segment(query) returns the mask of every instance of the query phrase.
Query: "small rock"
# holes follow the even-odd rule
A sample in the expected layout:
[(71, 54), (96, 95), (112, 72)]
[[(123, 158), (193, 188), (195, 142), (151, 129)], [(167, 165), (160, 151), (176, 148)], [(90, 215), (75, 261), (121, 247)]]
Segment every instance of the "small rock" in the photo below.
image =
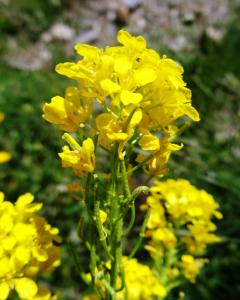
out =
[(136, 7), (142, 3), (142, 0), (121, 0), (122, 3), (126, 6), (132, 9)]
[(51, 53), (46, 47), (43, 43), (39, 42), (38, 43), (31, 45), (26, 49), (19, 49), (18, 47), (14, 48), (9, 48), (9, 50), (6, 56), (5, 57), (6, 62), (11, 66), (19, 69), (26, 70), (38, 70), (46, 67), (50, 64), (52, 59), (52, 55)]
[(96, 41), (99, 37), (99, 32), (98, 32), (94, 29), (89, 29), (91, 30), (87, 30), (83, 32), (80, 32), (76, 37), (73, 42), (73, 44), (80, 43), (90, 43)]
[(183, 15), (183, 20), (184, 24), (190, 24), (194, 22), (195, 18), (195, 14), (192, 12), (188, 12)]
[(51, 33), (53, 38), (58, 40), (67, 41), (73, 40), (72, 39), (74, 35), (74, 32), (72, 28), (65, 24), (61, 23), (57, 23), (53, 25), (53, 26), (50, 30)]
[(217, 29), (211, 26), (206, 28), (206, 33), (209, 38), (216, 42), (221, 42), (224, 36), (224, 32)]
[(173, 50), (175, 51), (179, 51), (184, 49), (187, 43), (187, 40), (185, 36), (181, 35), (178, 36), (174, 39), (170, 41), (169, 47)]

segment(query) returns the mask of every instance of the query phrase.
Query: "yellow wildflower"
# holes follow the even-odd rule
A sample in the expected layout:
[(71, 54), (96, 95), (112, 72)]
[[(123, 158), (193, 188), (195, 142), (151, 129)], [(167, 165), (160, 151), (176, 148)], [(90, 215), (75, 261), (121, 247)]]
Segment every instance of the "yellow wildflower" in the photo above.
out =
[(119, 147), (118, 151), (120, 159), (123, 159), (123, 148), (126, 142), (133, 136), (136, 126), (140, 123), (142, 116), (142, 112), (139, 108), (133, 112), (133, 113), (130, 119), (131, 120), (127, 120), (127, 112), (125, 109), (122, 113), (122, 118), (118, 119), (115, 115), (108, 113), (104, 113), (99, 115), (96, 119), (96, 125), (99, 132), (99, 141), (101, 145), (110, 150), (115, 141), (119, 143)]
[(60, 248), (54, 245), (62, 240), (58, 235), (58, 229), (50, 226), (43, 217), (39, 216), (35, 213), (43, 207), (41, 203), (32, 204), (34, 198), (32, 194), (28, 193), (20, 196), (14, 204), (8, 201), (4, 200), (4, 195), (0, 192), (0, 236), (2, 242), (0, 246), (0, 300), (6, 300), (11, 292), (14, 288), (18, 294), (20, 299), (28, 300), (39, 299), (53, 299), (49, 297), (40, 297), (41, 293), (41, 288), (35, 283), (34, 279), (39, 272), (48, 272), (60, 264)]
[(59, 157), (61, 158), (62, 162), (62, 166), (65, 168), (72, 167), (75, 172), (78, 176), (83, 176), (86, 172), (94, 172), (95, 162), (94, 144), (91, 138), (86, 138), (88, 139), (84, 140), (82, 146), (81, 146), (76, 142), (72, 136), (66, 133), (62, 136), (68, 143), (72, 149), (72, 150), (67, 146), (63, 146), (63, 152), (59, 153)]
[(65, 98), (58, 96), (56, 96), (51, 99), (51, 103), (46, 103), (43, 108), (44, 113), (42, 117), (49, 122), (56, 125), (61, 129), (70, 132), (72, 132), (78, 129), (81, 123), (85, 123), (90, 117), (92, 109), (93, 104), (91, 99), (82, 96), (80, 91), (75, 87), (68, 87), (65, 94)]
[(140, 163), (144, 161), (148, 158), (146, 171), (150, 173), (155, 176), (160, 176), (166, 174), (168, 170), (166, 166), (172, 152), (180, 150), (184, 146), (171, 143), (169, 134), (167, 134), (161, 139), (157, 138), (157, 137), (146, 130), (142, 130), (143, 135), (139, 142), (140, 146), (141, 146), (142, 150), (149, 151), (150, 153), (143, 154), (139, 154), (135, 160)]
[[(145, 247), (155, 260), (161, 260), (163, 256), (169, 257), (169, 255), (173, 257), (171, 268), (179, 267), (176, 263), (177, 248), (180, 243), (184, 251), (181, 260), (181, 267), (186, 278), (193, 283), (201, 267), (206, 260), (193, 257), (201, 254), (208, 244), (219, 242), (220, 238), (215, 235), (216, 226), (212, 221), (213, 218), (222, 218), (221, 214), (218, 210), (219, 206), (211, 195), (203, 190), (199, 190), (184, 179), (175, 180), (171, 179), (164, 182), (156, 181), (150, 189), (150, 194), (147, 198), (146, 202), (147, 206), (142, 206), (144, 210), (148, 209), (150, 215), (147, 224), (146, 237), (150, 238), (148, 243)], [(156, 145), (155, 140), (148, 134), (146, 140), (152, 148)], [(169, 274), (169, 281), (171, 279)]]
[[(157, 298), (163, 298), (167, 295), (167, 291), (165, 287), (161, 283), (160, 278), (156, 276), (149, 266), (140, 263), (135, 259), (128, 259), (127, 257), (123, 257), (123, 262), (122, 260), (125, 276), (125, 282), (127, 287), (128, 295), (128, 300), (153, 300)], [(96, 283), (100, 291), (104, 294), (105, 290), (102, 281), (98, 279)], [(125, 291), (123, 290), (117, 293), (117, 299), (124, 299), (124, 295)], [(92, 294), (83, 298), (89, 300), (95, 300), (96, 295)], [(117, 281), (118, 286), (121, 287), (121, 278), (119, 277)], [(110, 268), (110, 261), (105, 264)]]
[(11, 158), (11, 154), (8, 152), (4, 151), (0, 151), (0, 164), (2, 164), (8, 162)]
[[(84, 44), (77, 44), (74, 49), (83, 58), (75, 63), (71, 62), (62, 63), (56, 66), (56, 71), (60, 74), (75, 80), (79, 83), (79, 89), (74, 89), (75, 100), (68, 99), (67, 94), (62, 98), (58, 96), (53, 98), (51, 103), (44, 106), (44, 118), (68, 132), (72, 132), (78, 129), (80, 123), (88, 122), (92, 109), (92, 99), (96, 99), (103, 109), (96, 118), (96, 125), (93, 121), (90, 125), (99, 132), (99, 143), (110, 151), (113, 144), (119, 144), (118, 153), (121, 160), (124, 156), (124, 149), (133, 136), (139, 137), (143, 135), (139, 146), (145, 151), (150, 151), (151, 158), (145, 170), (155, 175), (164, 175), (167, 170), (165, 166), (172, 151), (180, 150), (182, 147), (171, 143), (167, 129), (180, 117), (187, 116), (196, 122), (200, 119), (196, 110), (191, 106), (191, 92), (187, 87), (182, 77), (183, 69), (179, 64), (165, 56), (160, 56), (153, 49), (148, 49), (144, 38), (140, 36), (134, 37), (124, 30), (119, 30), (117, 37), (120, 46), (114, 46), (103, 49)], [(138, 156), (137, 162), (141, 162), (145, 159), (144, 154)], [(85, 99), (83, 105), (79, 103), (80, 99)]]
[(206, 259), (194, 259), (194, 257), (190, 255), (183, 255), (181, 258), (181, 266), (183, 269), (183, 273), (186, 278), (187, 279), (191, 282), (194, 283), (197, 276), (199, 272), (201, 267), (206, 263), (209, 261)]
[(102, 224), (106, 222), (105, 221), (107, 220), (107, 213), (105, 211), (101, 210), (100, 211), (100, 220)]
[[(161, 283), (159, 278), (155, 276), (151, 269), (146, 265), (141, 264), (135, 259), (129, 259), (129, 261), (126, 257), (123, 261), (124, 271), (125, 271), (126, 283), (128, 290), (128, 300), (149, 300), (154, 299), (157, 297), (163, 298), (166, 296), (167, 292), (165, 288)], [(119, 292), (118, 294), (120, 297), (124, 295), (124, 292)]]

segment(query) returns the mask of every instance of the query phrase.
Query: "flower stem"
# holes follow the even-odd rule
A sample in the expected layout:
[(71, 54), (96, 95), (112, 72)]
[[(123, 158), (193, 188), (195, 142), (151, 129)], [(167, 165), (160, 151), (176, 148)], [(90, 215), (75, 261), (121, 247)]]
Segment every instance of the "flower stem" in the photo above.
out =
[(141, 229), (139, 233), (139, 238), (132, 251), (129, 256), (129, 259), (133, 258), (136, 253), (141, 245), (143, 239), (145, 235), (145, 232), (147, 224), (150, 214), (151, 213), (147, 212), (144, 219)]

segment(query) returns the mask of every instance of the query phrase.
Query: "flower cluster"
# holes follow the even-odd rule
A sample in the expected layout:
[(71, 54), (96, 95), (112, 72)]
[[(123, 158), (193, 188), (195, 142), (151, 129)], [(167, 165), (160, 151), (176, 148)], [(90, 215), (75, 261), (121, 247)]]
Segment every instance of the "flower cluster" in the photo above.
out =
[[(150, 189), (150, 194), (147, 198), (147, 202), (143, 207), (147, 213), (140, 231), (140, 237), (127, 258), (122, 256), (122, 240), (133, 228), (135, 216), (135, 200), (140, 193), (149, 191), (146, 186), (137, 187), (133, 190), (129, 185), (129, 175), (141, 168), (150, 175), (149, 179), (160, 177), (167, 173), (167, 164), (172, 152), (180, 150), (184, 145), (173, 143), (186, 127), (186, 117), (199, 122), (199, 116), (191, 102), (191, 93), (183, 79), (183, 69), (178, 63), (147, 48), (145, 39), (140, 36), (134, 37), (124, 30), (119, 30), (117, 38), (120, 45), (102, 49), (84, 44), (77, 44), (74, 49), (81, 57), (80, 61), (57, 64), (56, 69), (58, 73), (76, 81), (78, 86), (67, 88), (64, 97), (56, 96), (43, 106), (43, 118), (64, 131), (63, 138), (67, 144), (59, 154), (64, 168), (72, 168), (85, 186), (81, 190), (88, 219), (81, 217), (78, 226), (78, 235), (85, 243), (90, 255), (90, 273), (81, 275), (95, 293), (85, 299), (127, 299), (131, 300), (150, 299), (163, 299), (184, 277), (193, 283), (201, 267), (207, 261), (199, 256), (209, 244), (220, 241), (215, 234), (216, 226), (212, 221), (212, 217), (221, 218), (222, 216), (213, 197), (204, 191), (197, 189), (186, 180), (169, 180), (164, 183), (156, 181)], [(139, 263), (134, 257), (142, 241), (144, 233), (148, 239), (147, 249), (154, 260), (151, 267)], [(100, 164), (96, 167), (96, 155), (101, 153), (99, 148), (105, 152), (110, 162), (110, 169), (101, 168)], [(128, 168), (135, 158), (136, 166)], [(96, 169), (103, 169), (98, 173), (94, 173)]]
[[(191, 281), (194, 281), (201, 266), (207, 260), (197, 259), (193, 257), (202, 254), (208, 244), (214, 243), (219, 241), (219, 237), (215, 236), (216, 225), (211, 221), (214, 217), (218, 219), (222, 218), (222, 214), (218, 210), (218, 205), (212, 196), (203, 190), (199, 190), (184, 179), (174, 180), (170, 179), (165, 182), (156, 181), (154, 185), (150, 188), (151, 193), (147, 199), (147, 205), (150, 215), (147, 226), (146, 236), (150, 237), (150, 242), (146, 247), (156, 259), (162, 257), (166, 252), (176, 253), (178, 245), (184, 245), (185, 250), (181, 258), (181, 263), (179, 267), (183, 268), (185, 277)], [(146, 209), (146, 206), (142, 208)]]
[(36, 277), (39, 272), (49, 272), (59, 265), (60, 261), (60, 248), (54, 244), (61, 242), (58, 233), (58, 229), (50, 226), (44, 218), (37, 215), (36, 212), (40, 210), (43, 205), (40, 203), (32, 204), (34, 198), (32, 194), (28, 193), (20, 196), (17, 200), (15, 204), (5, 200), (3, 193), (0, 193), (0, 237), (1, 241), (0, 250), (0, 300), (7, 299), (12, 290), (16, 290), (20, 299), (27, 300), (54, 300), (57, 296), (52, 296), (50, 291), (46, 288), (37, 285), (33, 279)]
[[(159, 278), (153, 272), (149, 266), (140, 263), (135, 259), (130, 259), (127, 257), (123, 257), (123, 267), (125, 275), (125, 280), (127, 289), (128, 299), (131, 300), (151, 300), (165, 297), (167, 293), (165, 288), (160, 282)], [(124, 296), (126, 291), (122, 290), (117, 293), (117, 299), (125, 299)], [(83, 300), (95, 300), (96, 295), (92, 294), (93, 295), (86, 296)], [(97, 284), (100, 290), (104, 291), (103, 283), (100, 280)], [(118, 285), (120, 290), (122, 283), (122, 279), (118, 277)]]
[[(44, 105), (44, 118), (51, 123), (55, 124), (62, 130), (73, 133), (80, 132), (84, 137), (89, 135), (89, 128), (99, 136), (99, 144), (107, 150), (111, 150), (114, 144), (118, 143), (118, 155), (120, 160), (124, 159), (128, 149), (138, 144), (140, 153), (136, 159), (138, 163), (147, 162), (145, 170), (157, 176), (166, 172), (165, 165), (172, 151), (179, 150), (182, 146), (170, 143), (179, 130), (173, 123), (181, 117), (186, 116), (195, 121), (199, 120), (198, 112), (191, 106), (191, 92), (187, 87), (182, 77), (183, 69), (179, 64), (165, 56), (160, 57), (158, 53), (151, 49), (147, 48), (145, 39), (140, 36), (134, 37), (124, 30), (119, 30), (117, 40), (122, 45), (109, 47), (103, 50), (96, 47), (84, 44), (76, 44), (75, 49), (77, 54), (83, 57), (80, 61), (61, 63), (56, 66), (56, 71), (60, 74), (77, 81), (78, 87), (70, 87), (66, 90), (65, 97), (56, 96), (52, 98), (50, 103)], [(77, 157), (78, 150), (74, 149), (75, 157), (69, 153), (70, 149), (64, 148), (62, 158), (64, 166), (73, 167), (79, 176), (94, 169), (94, 164), (85, 166), (81, 164)], [(94, 111), (98, 111), (96, 118), (92, 118), (93, 110), (93, 101), (98, 104)]]
[[(163, 299), (166, 295), (166, 291), (164, 287), (160, 282), (159, 278), (156, 277), (153, 272), (149, 267), (138, 262), (137, 259), (128, 259), (126, 258), (123, 262), (125, 274), (126, 281), (126, 285), (128, 290), (128, 300), (147, 300), (154, 299), (158, 297)], [(119, 292), (118, 295), (123, 300), (124, 292)]]

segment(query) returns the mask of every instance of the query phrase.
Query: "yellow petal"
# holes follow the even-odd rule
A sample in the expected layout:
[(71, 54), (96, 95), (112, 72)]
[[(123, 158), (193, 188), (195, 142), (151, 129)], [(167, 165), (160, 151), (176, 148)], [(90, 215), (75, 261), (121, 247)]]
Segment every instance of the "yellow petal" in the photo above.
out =
[(118, 42), (122, 44), (127, 47), (128, 47), (132, 50), (139, 51), (141, 51), (146, 48), (146, 43), (145, 39), (141, 36), (134, 37), (129, 34), (126, 30), (123, 29), (119, 31), (117, 37)]
[(190, 255), (183, 255), (181, 258), (182, 262), (186, 263), (187, 264), (193, 263), (194, 261), (194, 257)]
[(168, 146), (168, 150), (173, 151), (177, 151), (182, 149), (183, 148), (183, 144), (178, 145), (178, 144), (169, 143)]
[(134, 104), (138, 104), (142, 99), (142, 94), (138, 93), (135, 93), (127, 90), (123, 90), (120, 95), (120, 98), (123, 104), (125, 105)]
[(163, 298), (167, 295), (167, 291), (165, 287), (160, 284), (158, 284), (154, 289), (154, 294), (155, 294), (161, 297), (162, 298)]
[(142, 111), (139, 107), (134, 113), (130, 121), (130, 127), (134, 127), (138, 125), (141, 122), (142, 118)]
[(159, 138), (154, 135), (150, 133), (144, 135), (142, 135), (144, 136), (140, 139), (139, 144), (142, 149), (142, 150), (149, 151), (155, 151), (160, 149), (160, 145)]
[(6, 234), (11, 231), (11, 230), (13, 226), (13, 218), (10, 214), (6, 213), (7, 214), (3, 214), (0, 219), (0, 233), (2, 234)]
[(23, 246), (20, 246), (16, 248), (13, 257), (15, 267), (19, 270), (20, 269), (29, 262), (31, 255), (31, 251), (30, 249)]
[(8, 152), (4, 151), (0, 151), (0, 164), (8, 162), (11, 158), (11, 154)]
[(57, 73), (68, 77), (73, 79), (78, 80), (86, 79), (90, 80), (89, 74), (89, 70), (85, 70), (87, 69), (80, 63), (77, 63), (68, 62), (64, 63), (61, 63), (57, 65), (55, 69)]
[(16, 206), (20, 208), (22, 208), (26, 206), (31, 203), (34, 199), (34, 198), (33, 194), (29, 193), (25, 193), (27, 194), (24, 194), (18, 197), (17, 201), (16, 202)]
[(50, 103), (45, 103), (43, 107), (43, 113), (44, 111), (43, 117), (44, 119), (53, 124), (61, 124), (66, 117), (67, 119), (67, 115), (65, 109), (64, 102), (64, 98), (59, 96), (56, 96), (52, 98)]
[(8, 236), (4, 239), (3, 244), (3, 248), (8, 251), (12, 250), (16, 243), (16, 239), (12, 236)]
[(100, 211), (100, 220), (102, 224), (106, 221), (107, 217), (107, 213), (105, 211), (101, 210)]
[(1, 282), (3, 283), (0, 283), (0, 300), (4, 300), (7, 299), (10, 291), (9, 285), (5, 282)]
[(122, 56), (122, 57), (117, 58), (114, 64), (114, 68), (115, 72), (116, 72), (121, 75), (127, 74), (132, 67), (132, 63), (126, 56)]
[(137, 84), (141, 86), (143, 86), (154, 81), (157, 77), (156, 71), (151, 68), (147, 67), (142, 67), (138, 69), (137, 69), (134, 74), (134, 78)]
[(124, 45), (128, 45), (128, 44), (132, 37), (126, 30), (123, 29), (119, 31), (117, 37), (118, 42)]
[(62, 161), (63, 167), (70, 167), (78, 163), (80, 159), (79, 154), (74, 152), (75, 151), (71, 151), (68, 146), (64, 146), (63, 148), (63, 152), (59, 153), (58, 154)]
[(4, 257), (0, 259), (0, 277), (4, 277), (3, 278), (7, 276), (9, 274), (7, 273), (11, 273), (12, 270), (11, 263), (10, 259), (6, 257)]
[(183, 110), (187, 116), (193, 120), (194, 121), (200, 121), (200, 117), (199, 114), (196, 109), (189, 104), (185, 104), (187, 105), (184, 105)]
[(99, 114), (96, 119), (96, 125), (98, 130), (100, 130), (105, 127), (110, 123), (113, 118), (112, 115), (111, 115), (108, 113), (101, 113), (103, 114)]
[(122, 132), (118, 133), (107, 134), (108, 137), (113, 140), (119, 140), (117, 141), (126, 140), (128, 138), (128, 134), (124, 133), (120, 133)]
[(5, 197), (3, 192), (0, 192), (0, 202), (1, 204), (4, 200), (4, 196)]
[(32, 250), (32, 253), (35, 258), (40, 262), (43, 262), (47, 260), (48, 259), (48, 255), (46, 251), (45, 250), (38, 247), (34, 247)]
[(117, 84), (112, 81), (113, 80), (107, 79), (105, 79), (100, 82), (102, 89), (108, 93), (109, 94), (115, 93), (120, 91), (121, 87)]
[(86, 138), (88, 139), (84, 140), (82, 145), (84, 149), (86, 149), (88, 153), (93, 153), (94, 151), (94, 144), (92, 139), (90, 138)]
[(32, 300), (35, 295), (37, 294), (38, 288), (35, 282), (32, 280), (26, 277), (23, 277), (25, 278), (15, 279), (15, 288), (18, 294), (21, 299), (27, 299)]
[(89, 58), (94, 57), (99, 54), (101, 53), (101, 49), (98, 48), (87, 44), (76, 44), (74, 48), (76, 50), (77, 54), (78, 54), (84, 57), (88, 57)]

